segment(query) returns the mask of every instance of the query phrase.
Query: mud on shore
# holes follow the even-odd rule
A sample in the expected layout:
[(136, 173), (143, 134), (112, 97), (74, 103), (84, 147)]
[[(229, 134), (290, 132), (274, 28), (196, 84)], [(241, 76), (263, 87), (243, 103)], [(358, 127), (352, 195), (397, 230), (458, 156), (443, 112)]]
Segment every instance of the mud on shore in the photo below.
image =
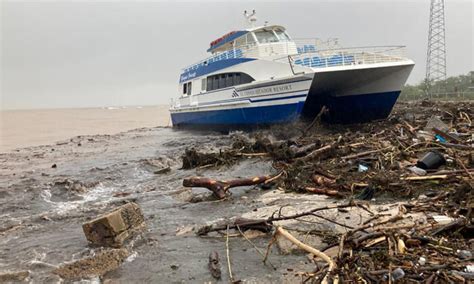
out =
[[(177, 131), (169, 128), (144, 128), (113, 135), (78, 136), (55, 144), (20, 149), (0, 155), (0, 272), (29, 270), (29, 280), (36, 282), (54, 282), (62, 280), (51, 271), (59, 265), (94, 254), (98, 248), (89, 247), (81, 228), (83, 223), (119, 205), (133, 201), (141, 206), (148, 229), (132, 241), (130, 255), (119, 268), (94, 280), (106, 281), (167, 283), (172, 282), (198, 283), (215, 281), (208, 269), (208, 254), (216, 250), (221, 257), (223, 282), (229, 278), (226, 262), (226, 239), (223, 234), (216, 233), (197, 237), (196, 230), (204, 225), (227, 221), (235, 217), (265, 219), (276, 213), (289, 215), (319, 207), (341, 204), (354, 198), (365, 188), (354, 188), (353, 183), (357, 182), (376, 189), (375, 194), (365, 200), (365, 207), (357, 207), (346, 210), (333, 209), (320, 213), (325, 219), (315, 217), (302, 220), (286, 220), (275, 224), (291, 229), (293, 234), (319, 250), (338, 241), (338, 236), (372, 218), (370, 211), (398, 214), (400, 204), (437, 196), (442, 191), (453, 192), (471, 181), (458, 162), (447, 163), (441, 170), (450, 171), (461, 170), (445, 180), (391, 185), (395, 179), (412, 175), (406, 168), (430, 148), (442, 148), (425, 144), (426, 140), (417, 140), (417, 132), (425, 127), (427, 119), (434, 114), (464, 134), (473, 134), (473, 125), (463, 125), (462, 132), (458, 124), (473, 118), (473, 103), (437, 104), (427, 102), (414, 105), (400, 103), (388, 120), (364, 125), (335, 126), (319, 123), (308, 128), (308, 124), (279, 127), (251, 133), (234, 132), (226, 135), (212, 132)], [(290, 244), (273, 246), (269, 258), (271, 264), (265, 265), (253, 245), (234, 231), (228, 241), (234, 280), (263, 283), (299, 283), (305, 279), (314, 280), (309, 273), (315, 273), (315, 261)], [(270, 186), (250, 186), (231, 189), (232, 195), (224, 200), (216, 200), (206, 188), (186, 188), (182, 186), (183, 179), (199, 175), (221, 180), (277, 174), (282, 171), (286, 173)], [(288, 151), (292, 143), (277, 144), (281, 141), (293, 141), (298, 148), (316, 142), (315, 149), (337, 142), (342, 144), (324, 157), (311, 158), (311, 163), (296, 163)], [(221, 153), (248, 154), (267, 153), (263, 155), (231, 155), (222, 160), (184, 167), (182, 156), (192, 148), (201, 153)], [(305, 188), (319, 187), (312, 178), (315, 171), (335, 180), (336, 187), (328, 186), (342, 194), (336, 198), (313, 193)], [(410, 220), (427, 223), (430, 216), (444, 211), (449, 217), (470, 216), (452, 209), (452, 205), (410, 213)], [(385, 167), (387, 160), (381, 160), (379, 153), (390, 161), (390, 151), (381, 150), (374, 155), (346, 158), (371, 149), (364, 148), (378, 140), (377, 150), (394, 147), (398, 150), (393, 168)], [(472, 148), (454, 152), (454, 158), (461, 160), (468, 173), (472, 167)], [(253, 244), (265, 251), (272, 234), (265, 234), (252, 239)], [(456, 236), (457, 248), (472, 250), (474, 245), (461, 235)], [(256, 141), (267, 141), (266, 146), (243, 149)], [(468, 135), (461, 137), (466, 147), (474, 143)], [(419, 151), (409, 152), (406, 148), (420, 142)], [(359, 164), (369, 167), (367, 171), (358, 171)], [(465, 197), (472, 197), (472, 188), (467, 190)], [(458, 207), (466, 206), (466, 202), (457, 200)], [(445, 148), (446, 154), (453, 156), (451, 148)], [(345, 155), (344, 164), (337, 161)], [(380, 173), (387, 174), (381, 182)], [(338, 224), (327, 220), (337, 220)]]

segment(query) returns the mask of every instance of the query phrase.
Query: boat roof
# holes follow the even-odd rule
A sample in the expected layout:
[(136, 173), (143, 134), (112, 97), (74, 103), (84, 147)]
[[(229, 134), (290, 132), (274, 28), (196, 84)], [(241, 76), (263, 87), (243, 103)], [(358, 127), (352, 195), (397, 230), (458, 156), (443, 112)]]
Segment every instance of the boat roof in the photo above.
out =
[(226, 44), (233, 41), (238, 38), (248, 33), (249, 32), (254, 32), (256, 31), (270, 29), (268, 30), (275, 29), (282, 29), (283, 31), (287, 30), (282, 26), (278, 25), (269, 25), (265, 26), (262, 26), (249, 28), (244, 30), (232, 31), (211, 42), (210, 45), (209, 49), (207, 49), (207, 52), (212, 52), (220, 47), (221, 47)]

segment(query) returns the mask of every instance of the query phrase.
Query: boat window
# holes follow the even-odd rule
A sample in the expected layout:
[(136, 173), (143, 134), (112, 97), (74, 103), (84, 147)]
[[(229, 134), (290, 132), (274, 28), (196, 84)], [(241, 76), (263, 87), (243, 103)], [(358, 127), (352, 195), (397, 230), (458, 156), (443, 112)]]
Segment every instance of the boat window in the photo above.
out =
[(183, 94), (187, 94), (187, 83), (184, 83), (183, 86)]
[(207, 80), (209, 79), (204, 78), (203, 80), (202, 78), (201, 85), (201, 91), (205, 91), (207, 88)]
[(234, 79), (234, 85), (238, 85), (241, 84), (241, 77), (240, 73), (236, 73)]
[(247, 74), (238, 72), (239, 73), (229, 73), (219, 74), (207, 77), (207, 83), (206, 90), (209, 91), (230, 87), (251, 82), (255, 80), (252, 77)]
[(259, 43), (265, 43), (278, 42), (278, 39), (275, 34), (271, 31), (261, 30), (263, 31), (256, 31), (255, 34)]
[(241, 74), (240, 84), (244, 84), (249, 83), (255, 80), (250, 76), (244, 73)]
[(290, 40), (289, 36), (283, 31), (279, 29), (276, 29), (275, 32), (277, 35), (280, 41), (286, 41)]
[(235, 47), (240, 47), (246, 45), (246, 40), (245, 36), (242, 36), (238, 38), (235, 41)]
[(233, 81), (233, 77), (234, 77), (232, 73), (228, 73), (230, 74), (227, 74), (226, 81), (226, 86), (228, 86), (229, 87), (234, 85)]
[(252, 33), (247, 33), (246, 37), (247, 41), (247, 45), (250, 45), (255, 44), (255, 40)]
[(219, 88), (225, 88), (226, 86), (226, 76), (227, 75), (224, 74), (220, 75), (219, 82)]
[(217, 76), (213, 76), (213, 90), (218, 89), (219, 89), (219, 77)]
[(192, 87), (191, 82), (188, 82), (187, 85), (188, 85), (187, 88), (187, 95), (191, 95), (191, 85)]

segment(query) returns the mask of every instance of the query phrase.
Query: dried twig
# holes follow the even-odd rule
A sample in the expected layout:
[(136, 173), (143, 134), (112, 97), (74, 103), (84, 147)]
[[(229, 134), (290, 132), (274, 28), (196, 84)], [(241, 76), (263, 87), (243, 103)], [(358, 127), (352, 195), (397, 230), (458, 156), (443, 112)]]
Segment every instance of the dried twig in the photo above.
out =
[(227, 227), (226, 240), (226, 249), (227, 263), (229, 275), (230, 282), (233, 283), (234, 281), (233, 275), (232, 272), (230, 256), (229, 247), (229, 227)]

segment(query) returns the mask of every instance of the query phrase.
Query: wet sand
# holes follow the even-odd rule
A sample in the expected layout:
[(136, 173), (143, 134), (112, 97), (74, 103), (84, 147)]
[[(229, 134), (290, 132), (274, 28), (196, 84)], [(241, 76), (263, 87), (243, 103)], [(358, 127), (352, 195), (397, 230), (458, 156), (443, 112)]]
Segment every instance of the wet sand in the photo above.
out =
[(170, 119), (167, 105), (159, 105), (161, 106), (114, 108), (94, 108), (60, 109), (16, 110), (4, 111), (0, 111), (0, 152), (10, 151), (17, 148), (49, 144), (75, 136), (80, 135), (113, 134), (142, 127), (147, 127), (166, 126), (170, 124)]
[[(195, 175), (203, 175), (223, 179), (241, 176), (251, 176), (273, 173), (271, 162), (259, 158), (249, 159), (225, 169), (181, 170), (181, 157), (186, 147), (198, 147), (202, 150), (215, 150), (229, 145), (231, 136), (212, 133), (177, 131), (168, 128), (144, 128), (113, 135), (95, 135), (75, 137), (52, 145), (25, 148), (9, 153), (0, 154), (0, 271), (30, 270), (32, 279), (36, 282), (56, 281), (59, 277), (51, 274), (51, 270), (58, 265), (93, 253), (94, 249), (89, 247), (82, 231), (82, 223), (127, 201), (135, 201), (140, 205), (146, 218), (147, 230), (140, 240), (134, 241), (133, 254), (118, 270), (106, 274), (105, 279), (119, 280), (124, 283), (169, 283), (182, 282), (201, 283), (213, 280), (207, 268), (208, 255), (212, 251), (218, 251), (221, 258), (224, 282), (227, 278), (225, 266), (225, 239), (221, 237), (198, 237), (192, 232), (181, 234), (177, 233), (188, 228), (236, 216), (259, 217), (270, 215), (281, 206), (296, 203), (300, 206), (306, 202), (313, 204), (326, 204), (331, 201), (324, 197), (287, 194), (274, 190), (256, 190), (251, 187), (236, 188), (232, 200), (220, 201), (189, 202), (196, 196), (210, 196), (209, 190), (196, 188), (191, 189), (181, 187), (183, 178)], [(290, 255), (271, 259), (277, 270), (262, 264), (261, 258), (243, 238), (232, 238), (230, 242), (234, 275), (240, 279), (268, 283), (279, 282), (288, 267), (310, 270), (313, 264), (300, 255)], [(253, 241), (263, 249), (269, 240), (265, 237)], [(155, 174), (156, 169), (171, 166), (171, 172), (164, 174)], [(299, 281), (300, 277), (289, 275), (291, 279)], [(123, 197), (116, 194), (125, 192), (130, 195)]]
[[(279, 213), (289, 215), (343, 201), (320, 195), (290, 193), (276, 188), (242, 187), (233, 189), (230, 199), (216, 201), (210, 198), (211, 191), (201, 188), (183, 188), (182, 180), (191, 176), (203, 176), (221, 180), (234, 178), (276, 174), (271, 159), (257, 156), (245, 158), (231, 165), (183, 170), (181, 157), (187, 148), (196, 148), (203, 152), (216, 152), (230, 146), (236, 135), (248, 135), (244, 133), (224, 135), (212, 132), (180, 131), (165, 127), (144, 127), (111, 135), (105, 134), (75, 136), (46, 145), (26, 147), (0, 154), (0, 272), (30, 270), (30, 279), (36, 283), (56, 282), (62, 279), (50, 272), (57, 266), (95, 253), (98, 249), (89, 246), (82, 230), (82, 224), (93, 218), (129, 201), (136, 202), (142, 209), (147, 227), (146, 231), (131, 242), (130, 247), (132, 254), (119, 268), (94, 281), (111, 281), (115, 283), (196, 283), (215, 282), (208, 269), (209, 252), (217, 251), (220, 256), (223, 283), (229, 279), (226, 263), (226, 238), (215, 233), (201, 238), (195, 234), (200, 227), (235, 217), (263, 219)], [(262, 264), (262, 258), (251, 244), (235, 233), (228, 241), (234, 279), (250, 283), (301, 283), (300, 271), (314, 271), (315, 263), (304, 252), (296, 251), (288, 254), (281, 244), (272, 247), (270, 259), (273, 266)], [(337, 220), (342, 226), (316, 217), (300, 222), (293, 220), (279, 221), (276, 225), (282, 225), (293, 229), (292, 234), (319, 250), (332, 241), (308, 233), (308, 221), (311, 229), (322, 233), (341, 234), (347, 230), (347, 226), (360, 226), (371, 217), (365, 208), (353, 208), (349, 211), (333, 209), (320, 212), (326, 220)], [(370, 202), (371, 210), (395, 215), (399, 208), (398, 200)], [(267, 234), (251, 241), (264, 252), (273, 235)], [(281, 129), (287, 136), (296, 131), (290, 126)], [(160, 174), (160, 169), (170, 167), (171, 171)], [(422, 216), (415, 216), (413, 220), (421, 220)]]

